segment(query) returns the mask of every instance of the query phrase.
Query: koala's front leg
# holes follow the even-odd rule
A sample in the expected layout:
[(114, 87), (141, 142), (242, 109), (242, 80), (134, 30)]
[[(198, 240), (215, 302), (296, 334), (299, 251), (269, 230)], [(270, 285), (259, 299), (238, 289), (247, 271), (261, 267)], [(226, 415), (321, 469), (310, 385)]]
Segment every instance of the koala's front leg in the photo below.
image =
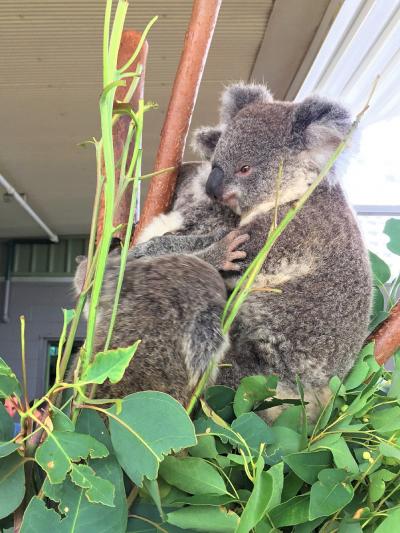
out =
[(195, 253), (196, 256), (202, 259), (221, 271), (240, 271), (242, 268), (241, 264), (233, 261), (242, 260), (247, 256), (246, 252), (241, 249), (242, 245), (249, 240), (249, 235), (245, 233), (241, 233), (240, 230), (234, 230), (217, 242), (209, 246), (205, 249)]
[(129, 251), (129, 256), (132, 258), (136, 258), (146, 256), (159, 256), (169, 254), (176, 254), (191, 253), (195, 251), (209, 246), (215, 241), (215, 237), (213, 234), (205, 235), (182, 235), (166, 234), (162, 236), (155, 237), (145, 242), (137, 244), (134, 248)]

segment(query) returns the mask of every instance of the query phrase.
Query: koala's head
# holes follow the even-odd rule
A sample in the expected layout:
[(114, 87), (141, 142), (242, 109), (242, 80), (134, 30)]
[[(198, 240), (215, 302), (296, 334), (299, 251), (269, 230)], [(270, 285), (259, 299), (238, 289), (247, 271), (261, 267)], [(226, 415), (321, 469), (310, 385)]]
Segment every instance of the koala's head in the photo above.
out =
[(227, 88), (222, 97), (221, 114), (221, 125), (215, 128), (204, 128), (195, 133), (195, 145), (198, 151), (212, 162), (212, 169), (206, 185), (207, 193), (216, 200), (228, 205), (238, 214), (245, 214), (261, 203), (272, 208), (275, 203), (277, 178), (281, 164), (282, 170), (279, 198), (280, 204), (295, 200), (300, 197), (322, 169), (332, 153), (347, 133), (351, 124), (348, 112), (338, 104), (312, 95), (300, 103), (275, 101), (265, 86), (255, 85), (235, 84)]

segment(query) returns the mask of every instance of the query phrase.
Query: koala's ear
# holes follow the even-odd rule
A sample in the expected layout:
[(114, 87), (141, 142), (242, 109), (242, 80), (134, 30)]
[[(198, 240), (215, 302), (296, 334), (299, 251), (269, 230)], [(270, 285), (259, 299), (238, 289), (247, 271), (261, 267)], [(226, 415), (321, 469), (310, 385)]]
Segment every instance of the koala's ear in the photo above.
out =
[(316, 96), (310, 96), (297, 106), (294, 113), (293, 128), (293, 135), (303, 142), (307, 149), (324, 150), (333, 150), (341, 142), (348, 132), (351, 126), (351, 118), (349, 112), (342, 106), (339, 103)]
[(273, 97), (272, 95), (265, 85), (247, 84), (242, 82), (228, 86), (222, 95), (220, 114), (221, 122), (225, 123), (233, 119), (240, 110), (249, 105), (255, 103), (269, 103), (273, 101)]
[(204, 127), (198, 129), (194, 132), (191, 145), (194, 151), (198, 153), (202, 157), (208, 160), (212, 158), (216, 146), (222, 133), (222, 127)]

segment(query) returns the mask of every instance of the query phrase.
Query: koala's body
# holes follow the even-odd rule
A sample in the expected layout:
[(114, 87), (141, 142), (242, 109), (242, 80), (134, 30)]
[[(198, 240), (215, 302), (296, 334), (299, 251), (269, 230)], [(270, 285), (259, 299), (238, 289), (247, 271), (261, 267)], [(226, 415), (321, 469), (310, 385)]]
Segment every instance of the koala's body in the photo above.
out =
[[(136, 245), (129, 253), (130, 258), (157, 256), (168, 254), (191, 254), (204, 260), (222, 272), (236, 270), (240, 267), (235, 261), (242, 258), (246, 255), (238, 249), (249, 238), (242, 231), (231, 231), (239, 226), (240, 217), (225, 205), (215, 202), (206, 194), (205, 185), (211, 170), (210, 162), (204, 161), (183, 164), (180, 169), (173, 205), (170, 212), (157, 216), (142, 230)], [(197, 136), (202, 136), (200, 131)]]
[[(282, 394), (292, 394), (296, 389), (296, 375), (309, 391), (325, 387), (333, 374), (343, 378), (352, 366), (366, 336), (370, 311), (371, 279), (368, 258), (353, 212), (347, 202), (338, 179), (339, 166), (336, 166), (316, 189), (303, 208), (288, 226), (272, 248), (256, 281), (255, 290), (243, 304), (231, 331), (232, 347), (224, 362), (231, 363), (233, 367), (222, 369), (218, 381), (235, 387), (243, 375), (276, 373), (280, 376)], [(266, 239), (274, 217), (278, 172), (283, 165), (278, 196), (278, 221), (303, 194), (325, 165), (334, 150), (351, 128), (348, 112), (338, 104), (313, 96), (300, 103), (274, 101), (265, 87), (239, 84), (229, 87), (223, 96), (221, 116), (226, 126), (219, 135), (210, 129), (203, 141), (208, 151), (213, 149), (212, 169), (206, 185), (207, 193), (217, 201), (228, 206), (241, 217), (240, 228), (251, 237), (242, 247), (248, 256), (241, 262), (239, 275), (260, 250)], [(281, 293), (269, 292), (268, 288), (281, 289)], [(230, 280), (235, 285), (237, 277)]]
[[(136, 353), (120, 382), (116, 384), (105, 383), (97, 388), (97, 396), (103, 398), (121, 398), (131, 393), (146, 390), (156, 390), (168, 393), (185, 405), (189, 399), (197, 382), (213, 359), (217, 365), (227, 351), (229, 343), (221, 331), (220, 319), (226, 298), (225, 285), (217, 270), (199, 258), (184, 255), (178, 256), (165, 255), (161, 257), (142, 258), (136, 259), (128, 258), (115, 326), (110, 349), (128, 346), (141, 339)], [(99, 306), (96, 326), (95, 351), (102, 351), (107, 336), (113, 305), (119, 269), (120, 256), (114, 252), (109, 257)], [(78, 265), (75, 277), (76, 293), (80, 292), (86, 272), (86, 259)], [(217, 367), (210, 382), (216, 378)]]

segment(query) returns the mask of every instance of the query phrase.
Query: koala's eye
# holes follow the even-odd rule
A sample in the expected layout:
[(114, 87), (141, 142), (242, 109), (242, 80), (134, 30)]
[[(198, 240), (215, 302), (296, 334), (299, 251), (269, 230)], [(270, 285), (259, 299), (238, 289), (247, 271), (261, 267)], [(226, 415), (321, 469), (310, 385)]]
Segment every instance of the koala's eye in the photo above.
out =
[(251, 172), (251, 168), (250, 165), (243, 165), (240, 169), (239, 173), (243, 175), (246, 175), (250, 173)]

